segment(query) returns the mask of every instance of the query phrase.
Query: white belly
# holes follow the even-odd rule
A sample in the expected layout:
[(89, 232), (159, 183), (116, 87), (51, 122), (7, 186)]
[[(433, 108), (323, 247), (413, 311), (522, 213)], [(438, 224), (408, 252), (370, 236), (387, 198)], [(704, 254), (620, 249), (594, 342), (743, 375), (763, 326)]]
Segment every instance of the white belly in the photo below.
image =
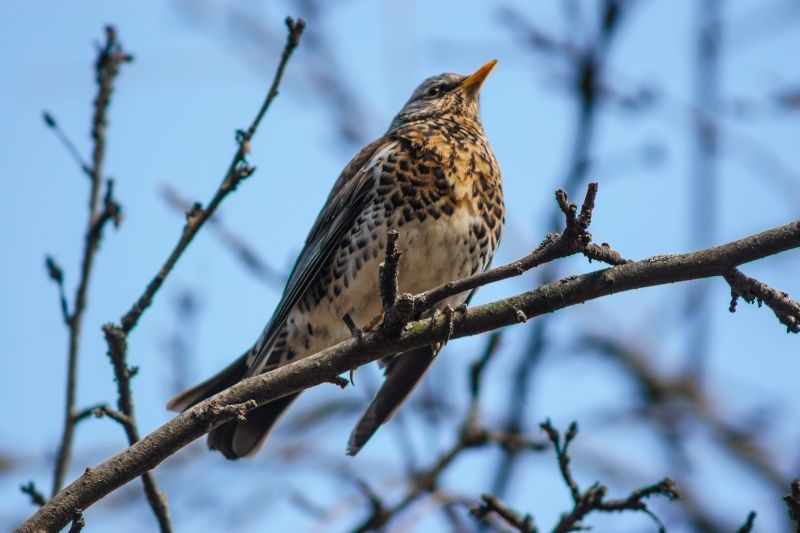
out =
[[(399, 228), (398, 250), (402, 252), (398, 274), (399, 292), (417, 294), (447, 282), (468, 276), (473, 273), (475, 260), (469, 252), (470, 231), (477, 218), (465, 209), (457, 209), (450, 217), (442, 216), (439, 220), (427, 219), (422, 224), (415, 219)], [(385, 234), (379, 243), (368, 245), (378, 249), (377, 257), (370, 256), (356, 272), (355, 265), (348, 267), (348, 285), (337, 299), (323, 298), (318, 305), (305, 313), (301, 313), (296, 309), (291, 313), (289, 321), (292, 325), (289, 341), (300, 357), (309, 355), (348, 338), (351, 334), (344, 321), (344, 315), (349, 315), (358, 328), (364, 328), (378, 316), (382, 309), (378, 283), (378, 265), (384, 261)], [(467, 292), (438, 303), (438, 308), (458, 305), (466, 299)], [(306, 335), (309, 323), (313, 327), (313, 336)], [(487, 265), (479, 265), (479, 272)]]

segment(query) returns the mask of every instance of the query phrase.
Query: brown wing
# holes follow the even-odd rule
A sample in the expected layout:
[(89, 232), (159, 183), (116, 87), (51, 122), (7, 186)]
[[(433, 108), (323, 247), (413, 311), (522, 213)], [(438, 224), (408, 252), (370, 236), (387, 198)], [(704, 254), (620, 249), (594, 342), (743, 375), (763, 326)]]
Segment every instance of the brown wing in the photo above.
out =
[(290, 276), (281, 299), (270, 321), (253, 349), (248, 376), (259, 374), (271, 363), (267, 358), (280, 330), (292, 309), (314, 281), (358, 216), (369, 203), (376, 175), (368, 165), (374, 156), (383, 150), (391, 149), (395, 141), (389, 137), (383, 136), (364, 147), (345, 167), (335, 183), (325, 205), (311, 229)]

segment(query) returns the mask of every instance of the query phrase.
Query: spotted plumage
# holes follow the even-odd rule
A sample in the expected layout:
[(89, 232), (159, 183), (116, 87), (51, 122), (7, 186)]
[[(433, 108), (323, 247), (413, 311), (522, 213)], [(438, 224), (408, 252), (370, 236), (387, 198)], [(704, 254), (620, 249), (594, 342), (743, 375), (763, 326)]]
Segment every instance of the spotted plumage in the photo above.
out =
[[(500, 170), (484, 134), (478, 111), (478, 91), (494, 65), (491, 61), (469, 76), (447, 73), (424, 80), (392, 122), (386, 134), (363, 148), (342, 171), (308, 236), (273, 317), (253, 347), (216, 376), (174, 397), (167, 407), (182, 410), (249, 376), (265, 372), (319, 351), (351, 336), (344, 319), (347, 314), (358, 327), (365, 327), (381, 312), (377, 273), (386, 244), (387, 230), (399, 231), (398, 247), (403, 253), (398, 272), (399, 291), (414, 294), (487, 269), (502, 234), (504, 215)], [(354, 455), (409, 394), (435, 358), (437, 349), (431, 346), (387, 359), (385, 382), (352, 433), (347, 452)], [(273, 425), (298, 394), (259, 407), (247, 414), (247, 422), (231, 421), (209, 433), (209, 445), (231, 459), (251, 455), (259, 449)], [(462, 304), (470, 296), (466, 292), (439, 303), (439, 307)]]

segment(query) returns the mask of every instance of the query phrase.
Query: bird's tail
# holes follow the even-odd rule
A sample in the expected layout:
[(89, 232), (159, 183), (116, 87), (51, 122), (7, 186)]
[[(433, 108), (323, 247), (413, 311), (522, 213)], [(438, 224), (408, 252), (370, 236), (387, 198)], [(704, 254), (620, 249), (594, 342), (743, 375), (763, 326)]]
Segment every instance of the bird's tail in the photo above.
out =
[(179, 412), (183, 411), (204, 400), (228, 388), (242, 379), (248, 370), (247, 359), (248, 352), (245, 353), (228, 366), (208, 379), (193, 387), (186, 389), (170, 399), (166, 406), (168, 410)]
[(385, 381), (352, 432), (348, 442), (347, 455), (355, 456), (382, 424), (386, 422), (396, 411), (423, 377), (439, 351), (430, 346), (409, 351), (396, 357), (387, 367)]
[(212, 430), (208, 436), (208, 445), (210, 449), (219, 451), (228, 459), (233, 460), (254, 455), (263, 445), (272, 428), (284, 412), (299, 395), (299, 392), (270, 402), (247, 412), (245, 423), (234, 420), (228, 422)]
[[(246, 413), (246, 422), (232, 420), (212, 430), (208, 437), (209, 449), (221, 451), (227, 459), (236, 459), (252, 455), (260, 449), (273, 426), (285, 410), (300, 393), (296, 393), (258, 407)], [(247, 352), (227, 367), (207, 380), (178, 394), (168, 402), (167, 408), (174, 411), (182, 411), (230, 387), (245, 377), (249, 369), (246, 361), (248, 353)]]

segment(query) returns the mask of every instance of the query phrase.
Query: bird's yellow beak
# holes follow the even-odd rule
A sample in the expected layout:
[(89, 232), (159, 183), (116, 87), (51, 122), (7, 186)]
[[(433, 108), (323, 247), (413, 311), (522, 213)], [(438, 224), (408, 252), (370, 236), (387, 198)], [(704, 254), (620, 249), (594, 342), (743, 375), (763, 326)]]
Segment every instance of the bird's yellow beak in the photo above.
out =
[(460, 87), (471, 94), (476, 95), (479, 91), (483, 83), (490, 73), (496, 64), (498, 60), (490, 60), (466, 78), (460, 83)]

